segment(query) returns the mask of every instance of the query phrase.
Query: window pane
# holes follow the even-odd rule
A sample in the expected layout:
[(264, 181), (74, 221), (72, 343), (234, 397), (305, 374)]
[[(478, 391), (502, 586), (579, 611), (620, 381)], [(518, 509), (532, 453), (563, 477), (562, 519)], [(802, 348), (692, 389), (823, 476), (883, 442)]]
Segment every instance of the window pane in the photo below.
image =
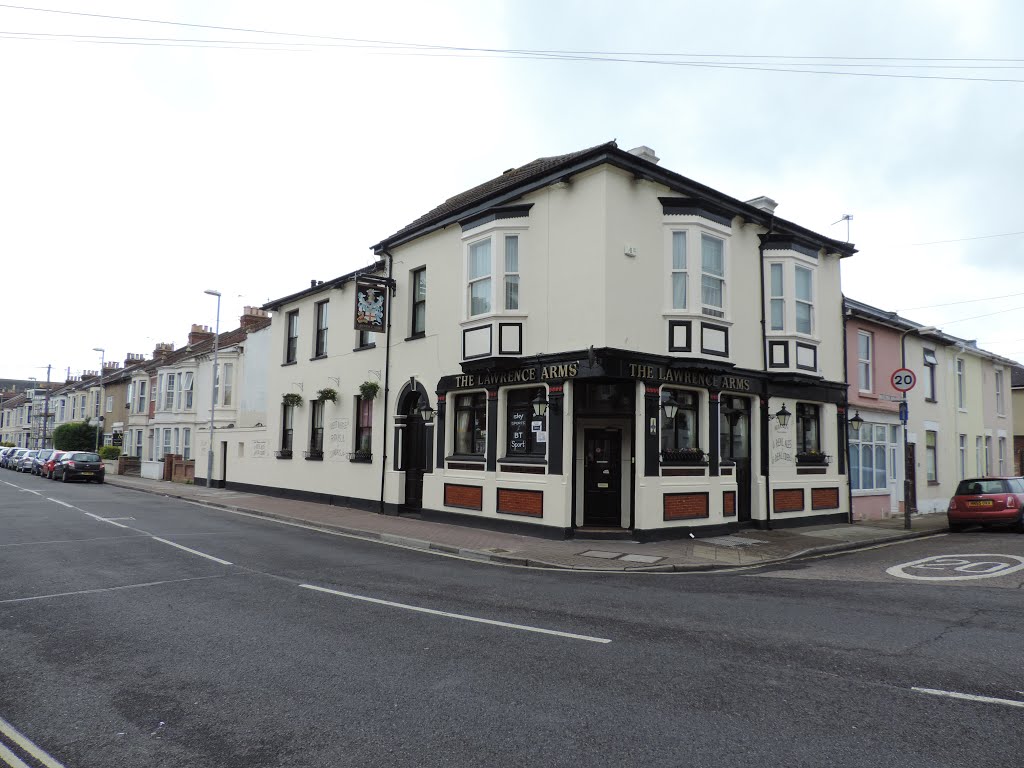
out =
[(858, 490), (861, 488), (860, 477), (860, 448), (859, 444), (851, 443), (850, 452), (850, 481), (852, 490)]
[(873, 457), (874, 453), (872, 445), (863, 445), (861, 448), (861, 455), (862, 463), (861, 472), (863, 484), (863, 489), (874, 489), (874, 466)]
[(723, 306), (723, 287), (724, 281), (720, 279), (706, 275), (702, 275), (702, 301), (704, 305), (720, 308)]
[(425, 303), (416, 303), (414, 306), (413, 331), (415, 333), (420, 333), (425, 331)]
[(887, 484), (887, 471), (886, 473), (887, 450), (884, 445), (875, 445), (875, 474), (874, 487), (877, 489), (885, 489)]
[(477, 315), (490, 312), (491, 308), (491, 280), (488, 278), (472, 283), (470, 290), (471, 294), (470, 315)]
[(518, 273), (518, 236), (507, 236), (505, 239), (505, 272), (510, 273)]
[(874, 429), (874, 441), (880, 443), (886, 443), (886, 429), (884, 425), (876, 425)]
[(519, 275), (507, 275), (505, 279), (505, 310), (519, 310)]
[(703, 271), (714, 274), (720, 277), (724, 277), (724, 244), (722, 240), (706, 235), (702, 235), (702, 257)]
[(686, 232), (673, 232), (672, 249), (672, 268), (678, 270), (682, 270), (687, 268), (686, 257)]
[(871, 338), (868, 334), (860, 333), (858, 335), (858, 353), (861, 360), (870, 360), (870, 342)]
[(783, 264), (770, 264), (771, 291), (771, 296), (776, 297), (784, 296), (783, 285)]
[(470, 252), (468, 272), (469, 279), (473, 279), (485, 276), (490, 275), (491, 271), (491, 244), (489, 239), (470, 245)]
[(868, 363), (862, 362), (858, 364), (858, 386), (861, 391), (871, 391), (870, 371), (870, 367)]
[(796, 307), (796, 332), (809, 334), (812, 330), (811, 313), (811, 306), (805, 303), (797, 302)]
[(771, 330), (784, 330), (784, 300), (780, 299), (772, 299), (770, 303), (771, 311)]
[(414, 295), (416, 301), (426, 300), (426, 269), (420, 269), (415, 274), (415, 282)]
[(687, 296), (686, 294), (687, 284), (686, 285), (687, 278), (686, 273), (681, 273), (677, 272), (672, 274), (672, 288), (673, 294), (672, 307), (676, 309), (685, 309)]
[(812, 301), (812, 282), (811, 278), (812, 274), (810, 270), (800, 267), (796, 267), (795, 272), (796, 298), (805, 301)]

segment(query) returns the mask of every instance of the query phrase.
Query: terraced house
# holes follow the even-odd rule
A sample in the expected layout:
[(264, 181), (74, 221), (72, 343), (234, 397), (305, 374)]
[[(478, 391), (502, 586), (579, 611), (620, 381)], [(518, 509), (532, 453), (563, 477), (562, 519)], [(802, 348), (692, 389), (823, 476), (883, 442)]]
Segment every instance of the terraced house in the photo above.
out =
[[(645, 537), (686, 535), (695, 531), (848, 519), (846, 394), (840, 261), (856, 249), (778, 217), (771, 199), (738, 200), (660, 166), (658, 158), (645, 146), (627, 152), (612, 143), (527, 163), (450, 198), (374, 246), (375, 265), (273, 301), (264, 308), (274, 311), (266, 439), (252, 437), (222, 479), (227, 485), (500, 526), (529, 526), (533, 532), (562, 536), (587, 528)], [(389, 303), (384, 325), (366, 331), (367, 317)]]

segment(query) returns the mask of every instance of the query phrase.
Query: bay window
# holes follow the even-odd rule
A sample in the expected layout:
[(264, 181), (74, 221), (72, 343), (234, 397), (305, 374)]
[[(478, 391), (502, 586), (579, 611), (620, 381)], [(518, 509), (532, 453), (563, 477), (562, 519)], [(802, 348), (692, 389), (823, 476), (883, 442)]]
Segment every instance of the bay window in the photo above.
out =
[(774, 331), (785, 331), (785, 302), (784, 279), (784, 265), (780, 263), (771, 263), (770, 268), (770, 329)]
[(672, 309), (687, 309), (687, 282), (688, 278), (687, 265), (687, 232), (672, 232), (672, 262), (671, 269)]
[[(468, 244), (466, 274), (467, 297), (466, 316), (472, 318), (496, 312), (518, 312), (521, 308), (520, 283), (520, 239), (518, 234), (497, 232)], [(422, 287), (425, 295), (425, 279)]]
[(467, 273), (468, 287), (468, 316), (473, 317), (491, 312), (492, 305), (491, 300), (492, 287), (491, 240), (489, 238), (469, 245), (469, 260)]
[(805, 267), (795, 266), (796, 329), (797, 333), (813, 334), (813, 272)]
[(224, 390), (223, 401), (223, 406), (232, 406), (233, 382), (233, 363), (225, 363), (223, 366), (224, 375), (223, 392)]
[(701, 238), (702, 278), (701, 290), (703, 314), (718, 317), (724, 317), (725, 279), (725, 266), (724, 243), (722, 239), (703, 233)]
[(183, 385), (185, 401), (185, 409), (190, 411), (193, 407), (194, 381), (194, 374), (190, 372), (184, 373), (184, 385)]
[(164, 391), (164, 395), (163, 410), (170, 410), (173, 408), (174, 400), (175, 374), (171, 373), (166, 374), (166, 388)]

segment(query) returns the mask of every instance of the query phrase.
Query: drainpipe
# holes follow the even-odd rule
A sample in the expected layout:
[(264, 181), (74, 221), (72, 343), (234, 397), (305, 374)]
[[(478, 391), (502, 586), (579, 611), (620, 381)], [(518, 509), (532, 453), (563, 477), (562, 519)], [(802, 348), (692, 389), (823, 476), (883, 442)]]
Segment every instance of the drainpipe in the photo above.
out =
[(847, 336), (847, 315), (845, 301), (845, 296), (841, 296), (842, 316), (843, 320), (842, 327), (842, 336), (843, 340), (842, 355), (845, 386), (843, 401), (845, 414), (844, 418), (843, 435), (845, 439), (847, 487), (848, 503), (848, 524), (854, 524), (852, 501), (851, 460), (849, 429), (850, 418), (849, 411), (848, 341)]
[[(762, 369), (766, 377), (763, 387), (763, 398), (761, 404), (767, 410), (770, 398), (768, 390), (767, 377), (768, 372), (765, 297), (765, 286), (764, 251), (766, 239), (772, 232), (775, 216), (772, 212), (768, 226), (768, 231), (759, 237), (760, 306)], [(766, 413), (762, 412), (759, 421), (762, 436), (761, 443), (761, 461), (765, 485), (765, 530), (771, 530), (771, 509), (770, 464), (768, 446), (768, 422), (765, 417)]]
[(395, 294), (393, 279), (393, 256), (387, 251), (383, 251), (388, 260), (388, 270), (387, 274), (389, 297), (387, 316), (387, 327), (385, 335), (385, 343), (386, 347), (385, 356), (383, 409), (382, 424), (382, 455), (379, 509), (380, 514), (385, 514), (385, 485), (387, 466), (388, 406), (389, 392), (391, 333), (392, 304)]

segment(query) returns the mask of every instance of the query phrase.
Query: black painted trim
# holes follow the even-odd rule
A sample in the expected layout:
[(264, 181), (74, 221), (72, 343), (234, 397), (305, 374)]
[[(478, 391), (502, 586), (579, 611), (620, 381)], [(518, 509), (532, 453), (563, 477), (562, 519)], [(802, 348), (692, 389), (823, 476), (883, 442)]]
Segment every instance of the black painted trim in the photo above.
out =
[[(645, 418), (644, 423), (644, 477), (657, 477), (660, 473), (660, 438), (661, 420), (660, 416), (661, 394), (661, 384), (656, 382), (648, 382), (643, 382), (644, 389)], [(654, 433), (649, 428), (652, 418), (656, 426)]]
[[(522, 355), (523, 331), (523, 323), (504, 323), (498, 322), (499, 355)], [(506, 349), (503, 345), (504, 337), (501, 330), (506, 327), (519, 327), (519, 345), (517, 349)]]
[[(817, 346), (799, 342), (795, 342), (796, 349), (794, 353), (794, 362), (796, 363), (795, 367), (802, 370), (817, 371), (818, 369), (818, 353)], [(812, 351), (814, 358), (814, 363), (813, 367), (804, 366), (799, 363), (799, 349), (804, 349)]]
[[(701, 321), (701, 353), (721, 357), (729, 357), (730, 338), (729, 327)], [(723, 331), (725, 335), (725, 351), (721, 352), (709, 349), (705, 346), (704, 337), (704, 329), (710, 329)]]
[(731, 228), (732, 222), (732, 215), (723, 208), (708, 201), (693, 198), (673, 197), (659, 197), (664, 215), (689, 215), (701, 217)]
[[(489, 324), (471, 328), (463, 329), (462, 348), (462, 360), (470, 360), (489, 357), (492, 355), (493, 345), (493, 326)], [(483, 328), (487, 328), (488, 332), (488, 351), (479, 355), (467, 356), (466, 351), (466, 334), (471, 332), (478, 331)]]
[[(693, 344), (692, 331), (692, 321), (688, 320), (669, 320), (668, 325), (668, 346), (669, 352), (691, 352)], [(687, 342), (685, 346), (674, 346), (673, 343), (675, 336), (675, 329), (679, 327), (685, 327)]]
[(847, 416), (848, 412), (846, 406), (840, 405), (837, 409), (837, 473), (841, 476), (846, 474), (846, 459), (848, 448), (848, 436), (847, 432), (848, 426)]
[(446, 399), (444, 395), (438, 393), (437, 400), (437, 413), (435, 417), (435, 437), (436, 441), (435, 460), (435, 465), (437, 469), (444, 469), (444, 464), (446, 429)]
[[(780, 340), (768, 339), (768, 368), (790, 368), (789, 344), (788, 340)], [(773, 349), (780, 347), (784, 350), (783, 363), (777, 363), (773, 362), (774, 358), (772, 353)]]
[(481, 226), (494, 221), (528, 217), (533, 204), (512, 205), (496, 207), (460, 220), (459, 225), (463, 231)]
[(548, 398), (549, 404), (547, 415), (548, 443), (547, 442), (548, 470), (548, 475), (561, 475), (563, 471), (563, 457), (564, 447), (563, 442), (564, 420), (565, 416), (564, 411), (564, 383), (548, 386)]
[(498, 389), (488, 389), (487, 394), (487, 434), (486, 471), (493, 472), (496, 470), (496, 466), (498, 425)]
[[(223, 486), (228, 489), (249, 492), (277, 498), (282, 498), (320, 503), (332, 506), (343, 506), (371, 512), (379, 510), (379, 499), (366, 499), (355, 497), (313, 492), (302, 490), (228, 481)], [(197, 478), (197, 483), (201, 480), (205, 478)]]
[(716, 392), (709, 392), (708, 424), (709, 434), (709, 477), (718, 477), (720, 472), (720, 394)]
[(789, 250), (817, 260), (819, 257), (819, 248), (816, 248), (811, 241), (802, 239), (792, 235), (772, 235), (770, 234), (763, 237), (765, 254), (769, 251)]

